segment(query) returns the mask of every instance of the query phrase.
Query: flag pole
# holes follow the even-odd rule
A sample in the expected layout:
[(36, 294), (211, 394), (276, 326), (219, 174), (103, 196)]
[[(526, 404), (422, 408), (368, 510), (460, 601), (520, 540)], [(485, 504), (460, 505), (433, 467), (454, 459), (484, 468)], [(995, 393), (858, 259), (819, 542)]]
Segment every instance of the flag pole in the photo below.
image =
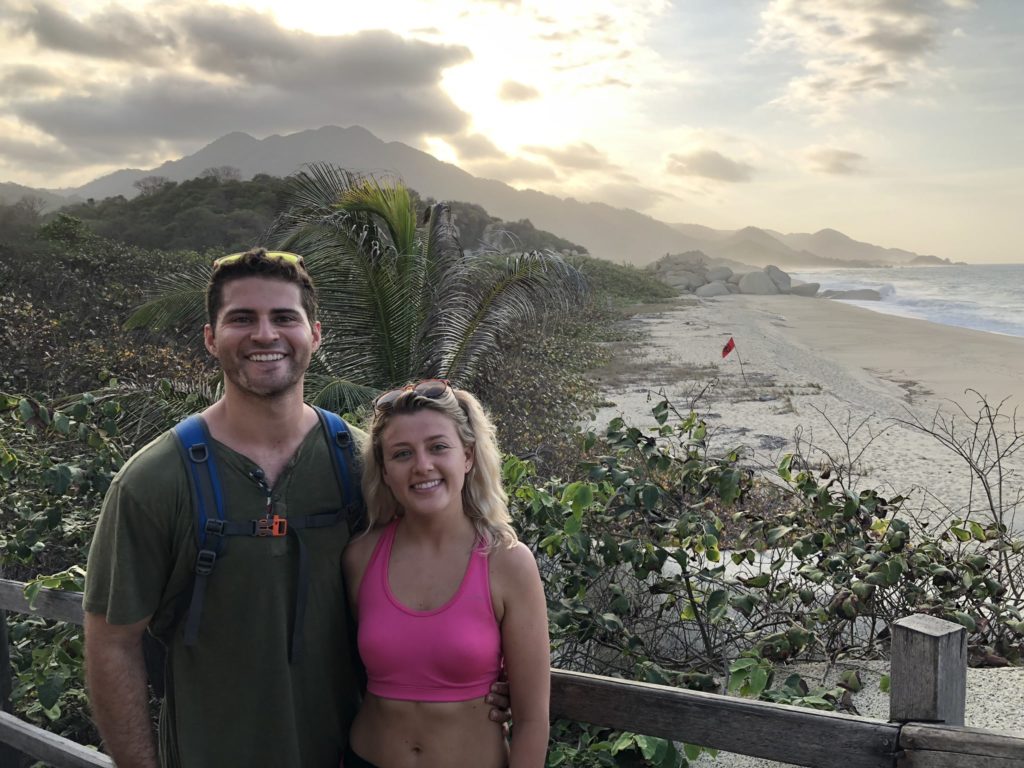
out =
[(741, 374), (743, 378), (745, 386), (749, 386), (745, 376), (745, 372), (743, 366), (742, 360), (737, 348), (733, 348), (735, 353), (741, 369)]
[(735, 351), (741, 370), (741, 372), (745, 385), (749, 387), (749, 385), (746, 379), (745, 372), (739, 352), (733, 336), (731, 335), (722, 350), (722, 357), (724, 358)]

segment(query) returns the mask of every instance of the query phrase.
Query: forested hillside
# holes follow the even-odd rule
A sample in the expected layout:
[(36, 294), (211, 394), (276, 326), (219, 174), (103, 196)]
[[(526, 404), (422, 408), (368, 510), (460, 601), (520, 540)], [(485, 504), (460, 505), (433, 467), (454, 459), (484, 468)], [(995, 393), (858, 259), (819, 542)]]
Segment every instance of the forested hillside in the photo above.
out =
[[(62, 212), (83, 221), (98, 235), (134, 246), (167, 250), (219, 248), (227, 250), (241, 250), (264, 242), (270, 228), (284, 204), (288, 188), (288, 179), (261, 174), (248, 181), (239, 180), (235, 168), (208, 168), (202, 176), (179, 183), (160, 176), (150, 176), (135, 182), (140, 194), (130, 199), (120, 196), (65, 207)], [(471, 251), (484, 246), (505, 250), (527, 250), (586, 251), (583, 247), (548, 232), (536, 229), (530, 221), (504, 222), (475, 203), (449, 201), (463, 247)], [(415, 194), (420, 214), (433, 199), (420, 200)]]

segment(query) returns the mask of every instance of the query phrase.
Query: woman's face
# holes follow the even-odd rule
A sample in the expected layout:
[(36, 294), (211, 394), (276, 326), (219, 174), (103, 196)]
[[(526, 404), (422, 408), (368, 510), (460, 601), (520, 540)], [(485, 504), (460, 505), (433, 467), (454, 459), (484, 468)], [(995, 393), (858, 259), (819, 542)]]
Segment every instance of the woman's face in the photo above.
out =
[(382, 479), (407, 515), (439, 515), (445, 513), (462, 514), (462, 491), (466, 476), (473, 464), (472, 451), (464, 445), (458, 435), (456, 424), (445, 414), (428, 409), (393, 415), (381, 434), (382, 458)]

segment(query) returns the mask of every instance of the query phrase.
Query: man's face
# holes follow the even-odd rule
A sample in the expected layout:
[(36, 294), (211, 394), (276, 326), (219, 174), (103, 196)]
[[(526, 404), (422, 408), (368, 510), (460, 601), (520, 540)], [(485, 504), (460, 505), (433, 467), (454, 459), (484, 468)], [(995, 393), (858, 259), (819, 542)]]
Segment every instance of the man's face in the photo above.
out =
[(205, 343), (209, 352), (217, 358), (225, 374), (227, 390), (233, 388), (258, 396), (275, 397), (301, 387), (312, 354), (320, 345), (320, 324), (316, 323), (311, 326), (302, 305), (300, 287), (284, 280), (254, 276), (232, 280), (223, 286), (223, 302), (214, 327), (207, 325), (204, 330)]

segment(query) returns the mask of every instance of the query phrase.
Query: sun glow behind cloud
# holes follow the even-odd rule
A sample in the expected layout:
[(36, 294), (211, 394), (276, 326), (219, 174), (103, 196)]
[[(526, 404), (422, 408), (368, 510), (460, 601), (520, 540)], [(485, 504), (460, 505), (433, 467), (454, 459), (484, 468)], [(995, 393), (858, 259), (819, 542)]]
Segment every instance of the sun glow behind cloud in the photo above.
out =
[[(1005, 197), (984, 196), (976, 184), (958, 205), (953, 182), (930, 194), (927, 179), (1014, 178), (1024, 175), (1017, 129), (1024, 93), (1020, 14), (969, 0), (752, 0), (726, 5), (714, 0), (565, 0), (395, 0), (374, 4), (327, 4), (314, 0), (175, 0), (8, 0), (0, 20), (0, 178), (41, 186), (79, 184), (126, 165), (147, 168), (196, 150), (229, 131), (243, 130), (258, 138), (331, 124), (364, 126), (383, 139), (404, 141), (479, 175), (564, 196), (637, 208), (667, 221), (694, 221), (727, 229), (749, 224), (796, 230), (836, 227), (862, 239), (958, 257), (958, 251), (912, 222), (942, 219), (948, 231), (967, 230), (992, 212), (988, 231), (1015, 232), (1016, 217), (1006, 212)], [(877, 204), (899, 188), (930, 207), (919, 214), (890, 216)]]

